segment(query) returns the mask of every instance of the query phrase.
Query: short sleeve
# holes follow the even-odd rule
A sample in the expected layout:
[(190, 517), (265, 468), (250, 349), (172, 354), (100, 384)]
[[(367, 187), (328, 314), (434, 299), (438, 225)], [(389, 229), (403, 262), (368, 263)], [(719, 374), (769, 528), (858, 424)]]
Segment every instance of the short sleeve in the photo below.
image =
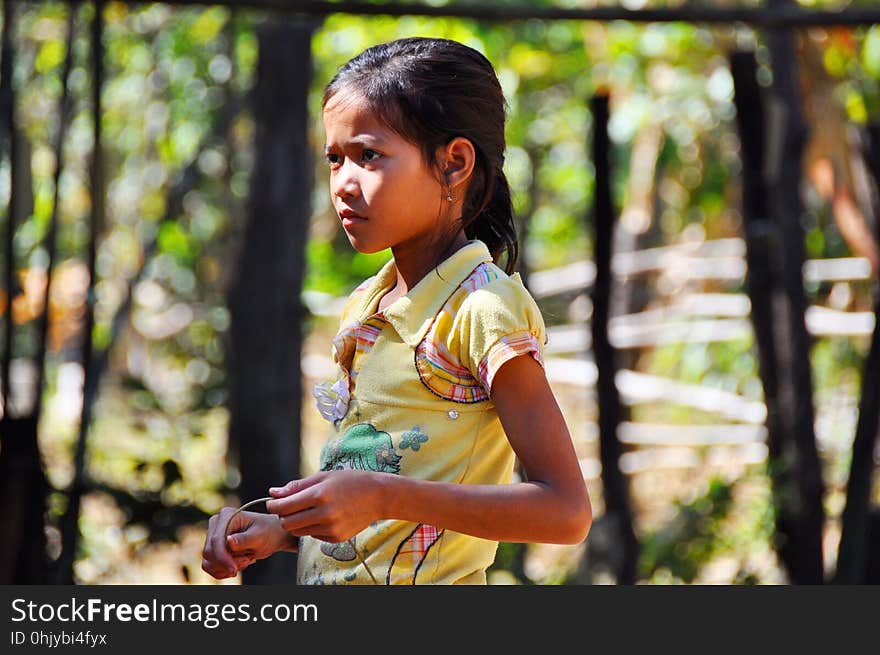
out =
[(461, 308), (457, 319), (461, 362), (480, 383), (486, 392), (490, 393), (494, 377), (504, 363), (520, 355), (530, 355), (543, 366), (544, 346), (546, 342), (546, 331), (542, 315), (535, 301), (522, 284), (518, 274), (510, 277), (502, 277), (468, 295)]

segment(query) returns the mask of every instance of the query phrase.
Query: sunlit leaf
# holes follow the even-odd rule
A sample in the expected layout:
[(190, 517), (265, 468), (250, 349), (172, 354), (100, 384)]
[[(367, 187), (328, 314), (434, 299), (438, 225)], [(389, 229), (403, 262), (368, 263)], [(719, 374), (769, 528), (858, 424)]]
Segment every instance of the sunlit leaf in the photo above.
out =
[(180, 256), (185, 258), (190, 257), (192, 253), (189, 238), (176, 222), (172, 221), (166, 221), (160, 226), (157, 239), (159, 247), (162, 251)]
[(40, 73), (46, 73), (53, 70), (63, 62), (65, 57), (66, 51), (65, 44), (61, 41), (51, 40), (42, 44), (40, 48), (34, 63), (35, 69)]
[(228, 15), (227, 9), (220, 7), (211, 7), (202, 11), (189, 28), (189, 35), (196, 43), (203, 44), (212, 41), (222, 29), (226, 22)]

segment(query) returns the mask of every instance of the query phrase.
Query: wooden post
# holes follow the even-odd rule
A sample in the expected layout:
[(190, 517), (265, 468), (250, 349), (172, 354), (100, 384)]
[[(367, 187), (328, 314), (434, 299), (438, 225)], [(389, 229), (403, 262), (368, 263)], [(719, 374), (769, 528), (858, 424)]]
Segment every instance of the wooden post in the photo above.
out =
[[(305, 314), (300, 298), (304, 272), (313, 177), (309, 143), (307, 101), (311, 71), (311, 40), (314, 24), (295, 19), (278, 19), (266, 23), (258, 30), (259, 56), (253, 99), (256, 128), (255, 164), (252, 172), (248, 216), (238, 269), (229, 296), (231, 319), (229, 363), (230, 440), (232, 449), (238, 451), (242, 476), (239, 492), (243, 501), (267, 495), (268, 488), (285, 483), (300, 476), (301, 367), (302, 327)], [(254, 564), (244, 572), (245, 583), (294, 583), (296, 557), (276, 556)]]
[[(49, 570), (46, 549), (44, 519), (48, 486), (38, 445), (38, 428), (41, 411), (48, 333), (50, 291), (56, 252), (60, 193), (59, 184), (63, 163), (64, 143), (72, 106), (68, 83), (72, 65), (75, 22), (77, 6), (68, 4), (66, 53), (61, 75), (61, 93), (58, 129), (54, 151), (56, 164), (52, 213), (44, 242), (48, 255), (46, 274), (46, 287), (43, 293), (42, 312), (37, 320), (37, 350), (35, 361), (37, 372), (34, 403), (24, 416), (11, 416), (11, 387), (9, 369), (12, 353), (12, 286), (11, 273), (14, 269), (14, 250), (11, 237), (14, 229), (16, 185), (11, 186), (8, 219), (7, 269), (8, 291), (6, 348), (3, 361), (4, 405), (5, 409), (2, 421), (3, 448), (0, 453), (0, 502), (8, 510), (9, 518), (2, 527), (11, 542), (0, 550), (0, 581), (23, 583), (45, 583), (49, 581)], [(11, 10), (4, 6), (3, 46), (4, 101), (11, 157), (9, 163), (13, 171), (18, 165), (12, 145), (16, 139), (12, 86)]]
[[(4, 2), (2, 33), (0, 37), (0, 104), (0, 127), (3, 131), (3, 145), (8, 153), (10, 173), (10, 189), (16, 189), (16, 176), (18, 172), (16, 152), (15, 97), (12, 85), (14, 49), (12, 43), (12, 26), (14, 18), (14, 6), (12, 2)], [(12, 300), (15, 295), (15, 261), (14, 240), (16, 216), (16, 193), (10, 192), (6, 215), (6, 227), (4, 243), (5, 262), (4, 274), (7, 308), (3, 315), (4, 329), (4, 338), (2, 360), (0, 364), (0, 384), (2, 384), (3, 420), (8, 419), (11, 408), (10, 397), (10, 373), (12, 354), (12, 338), (14, 327), (11, 309)]]
[(632, 584), (636, 583), (639, 547), (634, 528), (629, 496), (628, 482), (619, 465), (622, 448), (617, 436), (622, 407), (615, 381), (617, 370), (616, 353), (608, 338), (608, 328), (613, 280), (611, 266), (614, 225), (614, 212), (611, 191), (611, 168), (610, 145), (607, 129), (609, 114), (609, 97), (598, 93), (591, 99), (590, 106), (593, 122), (592, 158), (595, 168), (594, 223), (595, 236), (594, 253), (596, 276), (592, 293), (593, 319), (591, 324), (593, 349), (598, 370), (597, 389), (599, 421), (599, 440), (605, 510), (604, 519), (614, 535), (620, 555), (615, 564), (618, 568), (615, 572), (618, 584)]
[[(782, 491), (779, 522), (783, 529), (779, 552), (788, 569), (793, 584), (822, 584), (824, 576), (822, 540), (824, 518), (822, 473), (815, 438), (812, 373), (810, 363), (810, 341), (805, 322), (806, 303), (802, 269), (805, 258), (805, 237), (801, 221), (804, 211), (801, 196), (802, 158), (807, 128), (802, 114), (797, 61), (795, 57), (794, 31), (787, 28), (768, 29), (768, 41), (773, 67), (773, 82), (770, 89), (767, 133), (771, 140), (766, 168), (771, 214), (778, 222), (782, 239), (778, 254), (780, 260), (785, 302), (777, 304), (774, 322), (779, 380), (778, 397), (781, 419), (787, 423), (786, 438), (776, 465), (781, 467), (787, 483)], [(771, 6), (787, 6), (787, 0), (771, 0)]]
[[(766, 421), (769, 469), (775, 512), (775, 530), (781, 541), (786, 542), (791, 538), (787, 515), (785, 490), (791, 483), (792, 470), (776, 465), (782, 460), (785, 444), (791, 441), (791, 434), (786, 432), (788, 424), (780, 413), (778, 355), (775, 335), (777, 331), (787, 331), (787, 325), (774, 324), (774, 316), (786, 302), (781, 283), (782, 268), (779, 254), (783, 246), (779, 225), (770, 219), (768, 195), (769, 190), (764, 177), (766, 144), (765, 132), (766, 122), (762, 92), (757, 80), (757, 67), (754, 52), (737, 52), (731, 56), (731, 70), (734, 82), (738, 127), (742, 153), (742, 206), (748, 268), (746, 282), (759, 362), (759, 370), (767, 413)], [(779, 553), (789, 576), (793, 576), (796, 565), (789, 556), (786, 548)]]
[(102, 370), (93, 366), (93, 330), (94, 326), (97, 241), (101, 233), (104, 203), (103, 188), (103, 161), (101, 149), (101, 120), (102, 114), (101, 91), (103, 83), (103, 14), (104, 0), (94, 0), (91, 30), (92, 100), (92, 114), (94, 139), (90, 174), (91, 200), (90, 235), (87, 256), (89, 283), (86, 299), (82, 349), (80, 359), (84, 375), (84, 390), (77, 441), (74, 448), (74, 474), (71, 486), (68, 490), (67, 506), (59, 524), (62, 547), (54, 574), (57, 584), (74, 584), (74, 564), (80, 536), (78, 526), (82, 495), (86, 492), (85, 477), (85, 459), (87, 435), (90, 424), (97, 386)]

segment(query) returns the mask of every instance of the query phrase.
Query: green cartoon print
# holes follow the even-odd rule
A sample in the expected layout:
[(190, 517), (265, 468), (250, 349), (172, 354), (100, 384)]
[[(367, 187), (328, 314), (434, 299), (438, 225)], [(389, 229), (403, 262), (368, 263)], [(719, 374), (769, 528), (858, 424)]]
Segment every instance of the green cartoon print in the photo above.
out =
[(378, 430), (368, 422), (351, 426), (340, 438), (332, 440), (322, 449), (320, 461), (321, 470), (353, 469), (389, 473), (399, 473), (401, 456), (395, 451), (390, 434)]
[[(320, 460), (321, 470), (330, 470), (353, 469), (397, 474), (400, 470), (401, 457), (394, 448), (390, 434), (379, 430), (369, 423), (363, 423), (352, 426), (341, 437), (330, 442), (322, 449)], [(355, 559), (357, 546), (354, 537), (347, 542), (337, 543), (321, 543), (320, 552), (338, 561), (351, 561)]]

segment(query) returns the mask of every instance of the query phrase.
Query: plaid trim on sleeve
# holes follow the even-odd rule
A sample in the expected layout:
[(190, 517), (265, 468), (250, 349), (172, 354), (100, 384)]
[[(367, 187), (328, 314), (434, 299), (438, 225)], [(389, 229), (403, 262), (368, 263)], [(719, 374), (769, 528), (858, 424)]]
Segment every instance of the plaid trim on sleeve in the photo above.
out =
[(495, 376), (502, 365), (511, 359), (521, 355), (530, 354), (539, 364), (544, 365), (541, 345), (537, 337), (527, 331), (520, 331), (500, 338), (490, 349), (479, 364), (478, 371), (480, 382), (489, 394)]

